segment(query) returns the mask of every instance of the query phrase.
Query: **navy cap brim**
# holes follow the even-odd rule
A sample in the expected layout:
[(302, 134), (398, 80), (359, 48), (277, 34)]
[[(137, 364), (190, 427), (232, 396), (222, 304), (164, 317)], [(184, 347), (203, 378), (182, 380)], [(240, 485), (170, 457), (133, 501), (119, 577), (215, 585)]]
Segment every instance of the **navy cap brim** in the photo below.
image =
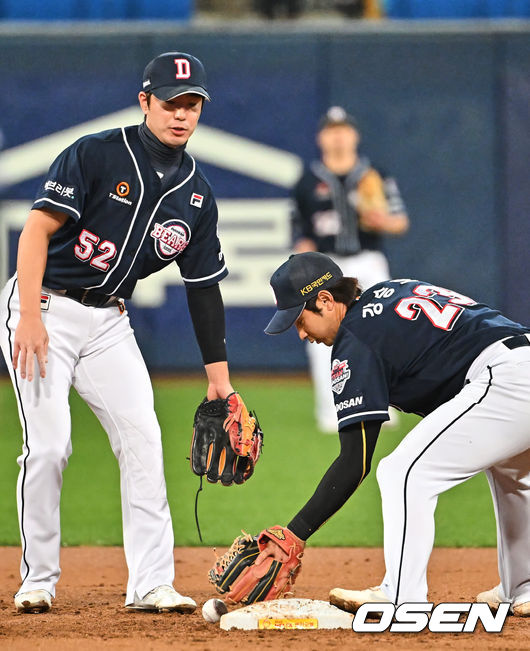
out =
[(155, 89), (151, 91), (157, 98), (163, 101), (168, 101), (182, 95), (190, 93), (193, 94), (197, 94), (205, 98), (206, 100), (211, 101), (211, 98), (205, 89), (199, 86), (181, 86), (173, 87), (166, 86)]
[(294, 324), (305, 308), (305, 303), (302, 305), (277, 311), (267, 326), (264, 331), (266, 334), (273, 335), (281, 334), (290, 328)]

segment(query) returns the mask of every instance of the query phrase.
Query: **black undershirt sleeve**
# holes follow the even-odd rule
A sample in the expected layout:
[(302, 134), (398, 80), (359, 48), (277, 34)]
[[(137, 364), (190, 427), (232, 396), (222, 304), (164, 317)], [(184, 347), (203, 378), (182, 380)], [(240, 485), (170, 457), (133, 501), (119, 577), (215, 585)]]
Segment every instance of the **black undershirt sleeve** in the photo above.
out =
[(344, 505), (370, 471), (371, 461), (381, 426), (381, 421), (368, 421), (354, 424), (340, 431), (339, 435), (341, 448), (339, 455), (324, 475), (312, 497), (286, 527), (303, 540), (307, 540), (327, 520)]
[(188, 306), (196, 337), (202, 356), (204, 365), (227, 360), (225, 336), (225, 318), (223, 301), (218, 283), (207, 287), (186, 287)]

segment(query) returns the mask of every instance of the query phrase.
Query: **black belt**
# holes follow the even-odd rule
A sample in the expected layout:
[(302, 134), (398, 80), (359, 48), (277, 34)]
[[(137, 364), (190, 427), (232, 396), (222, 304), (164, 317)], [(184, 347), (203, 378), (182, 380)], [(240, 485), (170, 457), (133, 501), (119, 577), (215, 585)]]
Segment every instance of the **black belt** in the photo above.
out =
[(523, 334), (519, 335), (516, 335), (504, 340), (503, 339), (503, 344), (510, 349), (515, 349), (524, 346), (530, 345), (529, 339)]
[(81, 288), (73, 288), (75, 289), (58, 290), (62, 294), (79, 302), (84, 305), (94, 307), (110, 307), (118, 304), (121, 299), (116, 296), (104, 294)]

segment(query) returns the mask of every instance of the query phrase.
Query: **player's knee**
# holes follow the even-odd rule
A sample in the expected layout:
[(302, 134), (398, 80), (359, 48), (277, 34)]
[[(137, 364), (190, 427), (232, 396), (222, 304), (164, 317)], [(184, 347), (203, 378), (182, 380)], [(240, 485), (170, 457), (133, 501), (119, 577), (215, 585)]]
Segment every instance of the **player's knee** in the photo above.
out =
[(125, 437), (129, 445), (137, 440), (143, 443), (157, 441), (161, 438), (160, 427), (154, 410), (147, 410), (140, 408), (136, 408), (113, 413), (112, 424), (119, 430), (120, 434)]
[(396, 484), (401, 470), (400, 465), (392, 455), (390, 455), (380, 460), (377, 468), (376, 475), (379, 486), (382, 492), (388, 489), (391, 490), (395, 490)]
[(50, 442), (50, 444), (42, 448), (30, 448), (29, 455), (23, 455), (19, 460), (19, 465), (21, 462), (28, 470), (33, 469), (34, 472), (39, 473), (61, 472), (66, 467), (71, 451), (70, 445), (63, 446)]
[(389, 458), (387, 457), (381, 459), (378, 465), (376, 472), (376, 476), (378, 483), (381, 487), (386, 481), (388, 474), (387, 468), (388, 466), (387, 459)]

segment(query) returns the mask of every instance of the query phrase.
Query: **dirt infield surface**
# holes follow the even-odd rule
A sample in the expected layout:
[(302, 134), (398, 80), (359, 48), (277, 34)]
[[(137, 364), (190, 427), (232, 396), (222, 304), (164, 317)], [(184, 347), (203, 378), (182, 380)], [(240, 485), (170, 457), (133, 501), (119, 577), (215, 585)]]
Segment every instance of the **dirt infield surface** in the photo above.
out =
[[(479, 623), (474, 634), (440, 634), (354, 633), (350, 630), (330, 631), (222, 631), (217, 624), (208, 624), (203, 620), (199, 607), (193, 615), (135, 613), (123, 609), (126, 570), (122, 548), (66, 548), (62, 550), (62, 574), (52, 611), (46, 614), (15, 614), (12, 596), (18, 588), (19, 548), (0, 548), (0, 648), (17, 651), (22, 649), (64, 651), (115, 649), (147, 651), (161, 649), (204, 651), (232, 651), (236, 648), (269, 649), (287, 648), (314, 651), (333, 649), (444, 649), (448, 648), (509, 650), (530, 649), (530, 618), (507, 617), (503, 632), (498, 634), (486, 634)], [(302, 572), (296, 584), (296, 597), (326, 600), (330, 587), (362, 588), (378, 584), (383, 574), (383, 550), (362, 548), (309, 548), (306, 552)], [(496, 554), (494, 549), (435, 549), (431, 560), (429, 580), (432, 601), (472, 601), (476, 593), (494, 586), (497, 580)], [(175, 585), (178, 590), (193, 597), (200, 605), (215, 595), (205, 577), (214, 557), (212, 550), (207, 548), (176, 548), (175, 555), (177, 578)]]

